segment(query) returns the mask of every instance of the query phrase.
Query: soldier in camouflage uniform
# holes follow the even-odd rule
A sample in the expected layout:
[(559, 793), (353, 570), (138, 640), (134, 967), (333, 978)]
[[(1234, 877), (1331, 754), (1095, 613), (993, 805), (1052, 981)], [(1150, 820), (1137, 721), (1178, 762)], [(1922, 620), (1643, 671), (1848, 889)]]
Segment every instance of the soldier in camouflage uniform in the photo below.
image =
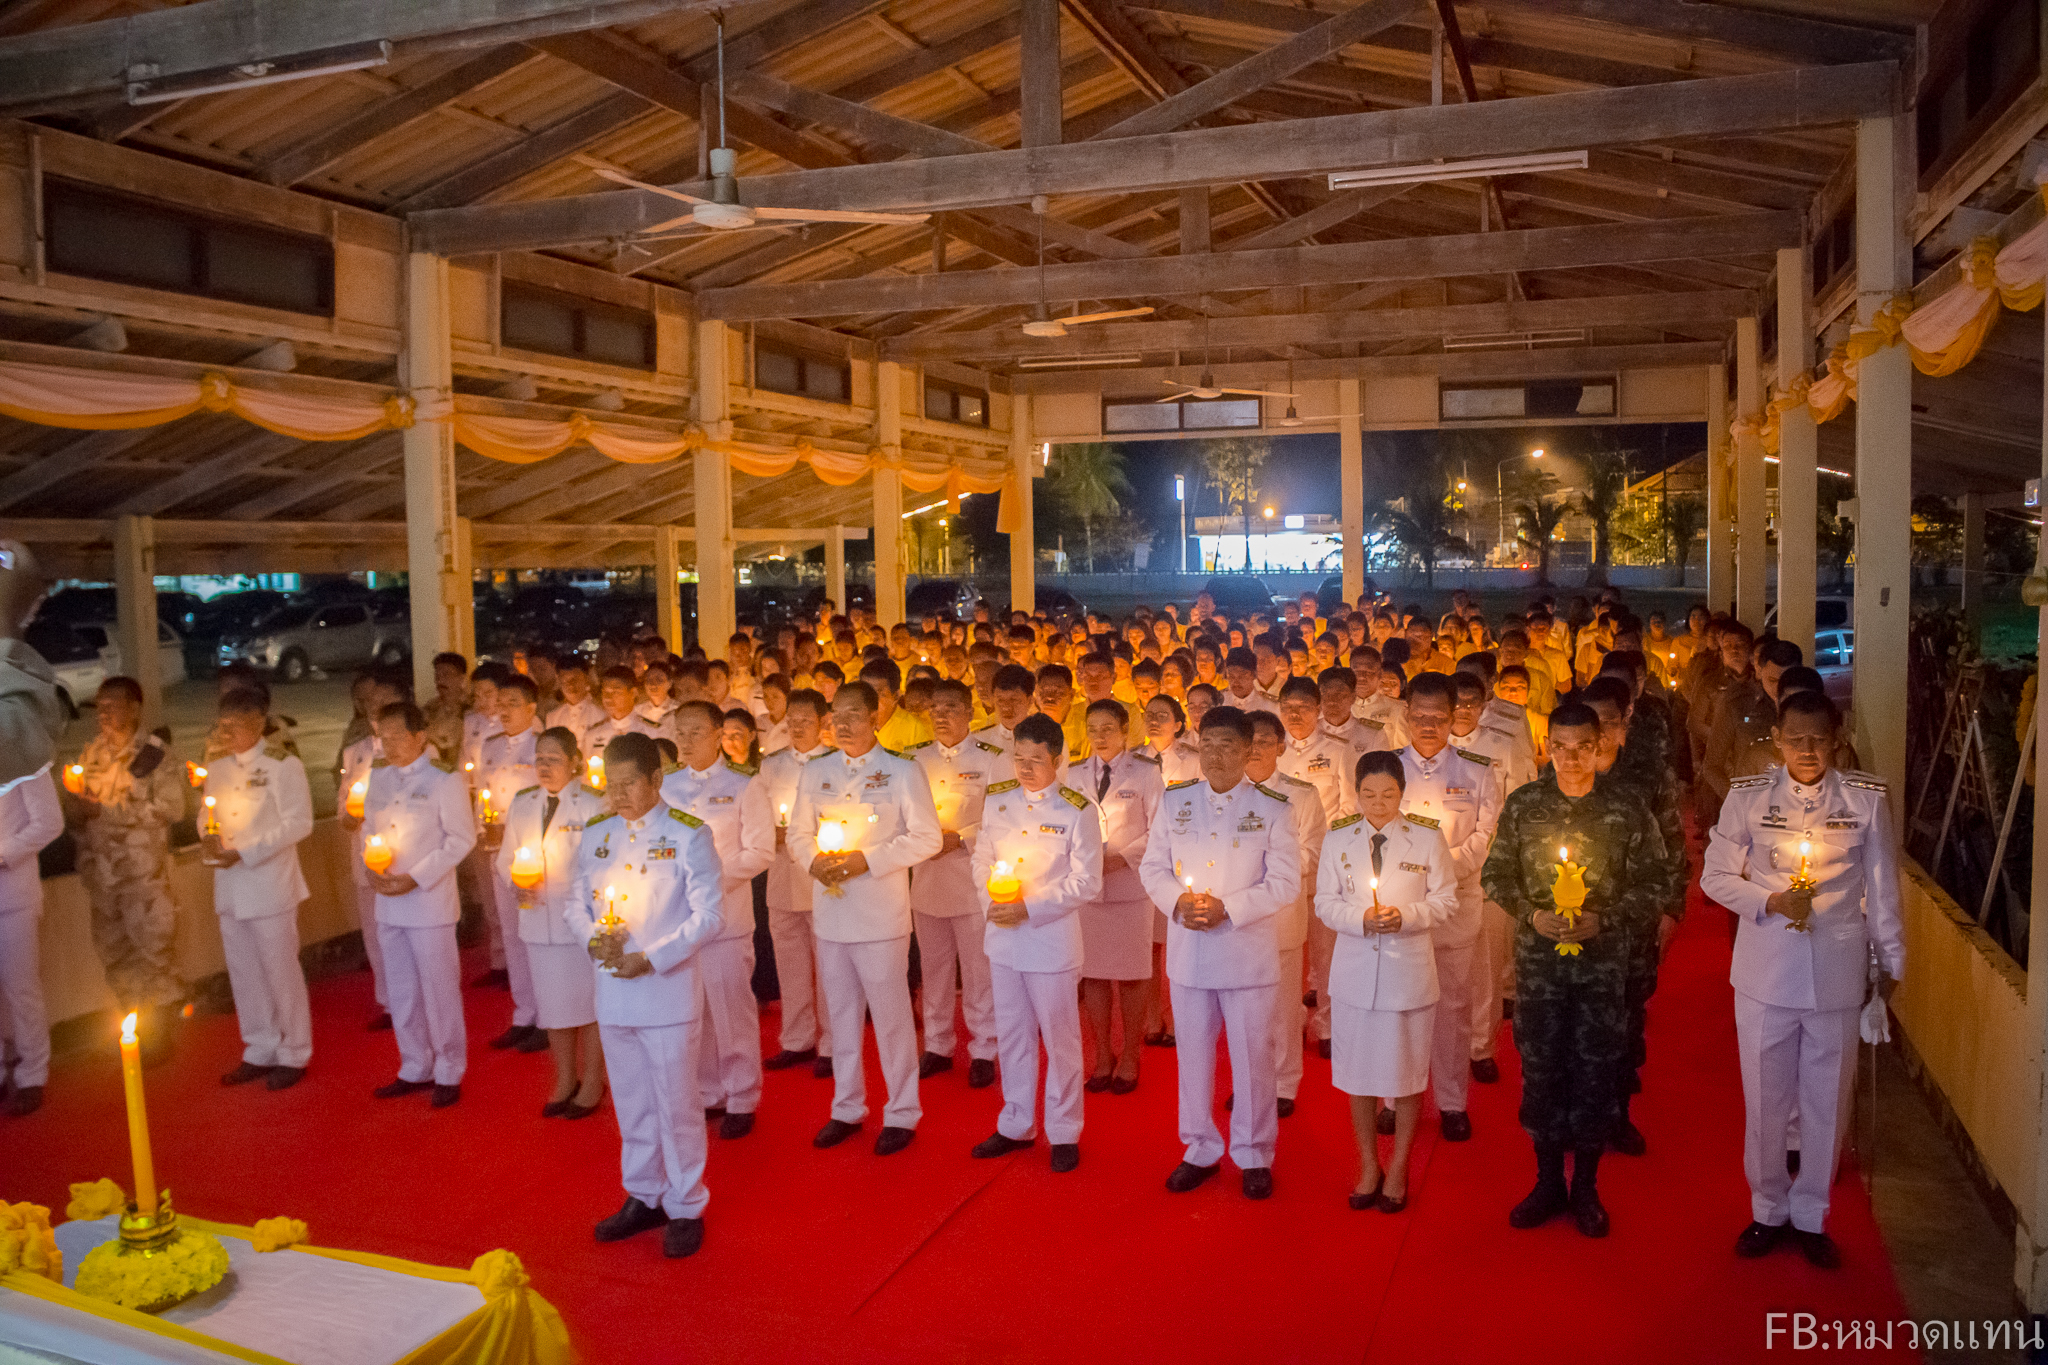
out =
[(1780, 757), (1771, 733), (1776, 724), (1779, 683), (1786, 670), (1800, 666), (1803, 657), (1798, 644), (1769, 637), (1756, 646), (1753, 676), (1722, 694), (1709, 740), (1705, 763), (1706, 775), (1724, 800), (1730, 783), (1737, 778), (1762, 774), (1779, 765)]
[[(172, 944), (176, 912), (170, 884), (169, 826), (185, 816), (187, 783), (184, 769), (160, 738), (140, 730), (142, 692), (132, 678), (112, 677), (101, 684), (95, 709), (99, 732), (80, 758), (82, 791), (67, 801), (79, 844), (78, 867), (89, 898), (93, 939), (109, 986), (123, 1010), (147, 1010), (180, 1002), (187, 990), (172, 968)], [(144, 1039), (167, 1037), (165, 1029), (146, 1031)]]
[[(1654, 824), (1643, 823), (1635, 789), (1597, 774), (1600, 727), (1596, 713), (1580, 703), (1567, 703), (1552, 714), (1550, 734), (1551, 773), (1519, 789), (1506, 803), (1482, 876), (1486, 893), (1514, 919), (1518, 995), (1514, 1030), (1523, 1061), (1524, 1093), (1518, 1117), (1535, 1144), (1539, 1177), (1532, 1192), (1509, 1214), (1512, 1227), (1532, 1228), (1569, 1209), (1582, 1235), (1605, 1237), (1610, 1222), (1597, 1194), (1597, 1164), (1619, 1114), (1618, 1083), (1627, 1043), (1626, 976), (1629, 935), (1653, 925), (1664, 898), (1664, 843)], [(1587, 893), (1582, 912), (1569, 922), (1558, 912), (1553, 893), (1561, 846), (1582, 871)], [(1574, 1150), (1574, 1174), (1568, 1190), (1564, 1170), (1566, 1149)], [(1575, 956), (1558, 952), (1560, 946), (1578, 946)]]
[(428, 741), (442, 760), (461, 764), (465, 730), (465, 718), (468, 711), (468, 663), (464, 656), (450, 651), (435, 655), (432, 666), (436, 695), (421, 707), (428, 721)]

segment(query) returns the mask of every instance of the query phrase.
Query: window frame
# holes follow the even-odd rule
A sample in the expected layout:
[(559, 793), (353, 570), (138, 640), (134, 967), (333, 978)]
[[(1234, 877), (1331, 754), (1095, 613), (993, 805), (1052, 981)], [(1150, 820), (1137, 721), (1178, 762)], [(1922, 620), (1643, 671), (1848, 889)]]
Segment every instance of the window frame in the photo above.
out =
[[(758, 340), (750, 353), (749, 387), (786, 396), (842, 406), (851, 406), (853, 401), (852, 363), (849, 357), (835, 357), (797, 347), (773, 344), (763, 345)], [(794, 389), (760, 383), (760, 360), (765, 355), (794, 362), (797, 367), (798, 379)], [(810, 391), (806, 384), (812, 366), (830, 369), (838, 373), (842, 397), (822, 397)]]
[[(929, 420), (939, 420), (986, 429), (989, 425), (990, 400), (988, 391), (952, 381), (940, 379), (927, 375), (924, 380), (924, 396), (923, 414)], [(964, 418), (959, 415), (962, 398), (974, 398), (980, 400), (981, 414), (980, 419)], [(931, 411), (932, 397), (935, 392), (948, 395), (950, 415), (942, 417), (933, 417)]]
[[(1104, 396), (1101, 401), (1101, 428), (1105, 438), (1141, 439), (1154, 434), (1202, 432), (1231, 432), (1256, 430), (1264, 426), (1263, 406), (1257, 397), (1236, 397), (1212, 399), (1180, 399), (1170, 404), (1141, 399), (1112, 398)], [(1222, 425), (1187, 425), (1187, 409), (1190, 402), (1206, 404), (1242, 403), (1251, 405), (1256, 419), (1248, 424)], [(1112, 430), (1109, 423), (1110, 408), (1130, 408), (1156, 410), (1174, 409), (1177, 423), (1170, 427)]]
[[(619, 369), (652, 372), (657, 368), (657, 336), (655, 313), (512, 278), (501, 278), (497, 314), (499, 346), (514, 350)], [(506, 335), (507, 299), (522, 295), (540, 304), (549, 304), (566, 308), (570, 317), (572, 341), (568, 351), (532, 345)], [(637, 364), (588, 353), (588, 324), (591, 316), (606, 316), (638, 326), (643, 342), (643, 360)]]

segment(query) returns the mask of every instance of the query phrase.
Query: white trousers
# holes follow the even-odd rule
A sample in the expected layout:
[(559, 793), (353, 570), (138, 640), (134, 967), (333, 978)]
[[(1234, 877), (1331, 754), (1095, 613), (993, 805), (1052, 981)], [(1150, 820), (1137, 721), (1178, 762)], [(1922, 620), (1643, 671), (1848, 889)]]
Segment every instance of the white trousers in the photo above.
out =
[[(921, 962), (924, 1051), (952, 1058), (957, 1048), (954, 1023), (956, 995), (969, 1032), (969, 1058), (983, 1060), (998, 1057), (999, 1021), (991, 989), (991, 967), (984, 949), (985, 920), (979, 912), (943, 917), (918, 913), (914, 915)], [(954, 985), (957, 966), (960, 986)]]
[(387, 966), (389, 1005), (400, 1058), (399, 1078), (411, 1082), (431, 1081), (443, 1085), (460, 1085), (466, 1070), (466, 1028), (462, 1009), (459, 954), (454, 924), (417, 928), (378, 924)]
[(312, 1051), (310, 1009), (304, 973), (300, 965), (296, 906), (292, 910), (247, 921), (224, 915), (219, 918), (223, 947), (244, 1048), (243, 1061), (256, 1066), (306, 1067)]
[(1079, 969), (1063, 972), (1020, 972), (999, 964), (990, 964), (1003, 1100), (996, 1128), (1002, 1136), (1018, 1140), (1034, 1138), (1041, 1038), (1046, 1056), (1044, 1107), (1046, 1138), (1053, 1145), (1078, 1143), (1083, 1124), (1083, 1066), (1078, 997)]
[[(1857, 1054), (1859, 1009), (1801, 1010), (1763, 1004), (1737, 990), (1733, 999), (1745, 1108), (1744, 1171), (1751, 1190), (1753, 1220), (1775, 1226), (1788, 1222), (1801, 1231), (1823, 1232), (1839, 1153), (1840, 1119), (1848, 1110)], [(1801, 1169), (1796, 1179), (1786, 1172), (1787, 1132), (1796, 1113), (1802, 1153)]]
[(1308, 987), (1316, 993), (1316, 1004), (1310, 1016), (1309, 1026), (1319, 1041), (1331, 1038), (1331, 1017), (1329, 989), (1329, 973), (1337, 934), (1316, 916), (1310, 915), (1306, 947)]
[(1478, 988), (1477, 976), (1480, 952), (1477, 942), (1458, 947), (1436, 944), (1434, 951), (1440, 992), (1434, 1023), (1431, 1056), (1431, 1093), (1440, 1112), (1465, 1112), (1470, 1081), (1472, 1018), (1472, 996)]
[(0, 1002), (5, 1002), (7, 1030), (17, 1055), (13, 1070), (14, 1084), (19, 1087), (46, 1085), (50, 1055), (50, 1032), (45, 1008), (39, 958), (39, 908), (0, 912)]
[[(1303, 992), (1304, 946), (1279, 950), (1280, 980), (1274, 989), (1273, 1014), (1276, 1096), (1289, 1099), (1297, 1098), (1303, 1073), (1303, 1040), (1305, 1011), (1302, 1003)], [(1319, 992), (1318, 1010), (1323, 1002)]]
[(526, 943), (520, 936), (516, 888), (493, 869), (487, 884), (493, 899), (493, 907), (502, 949), (502, 957), (514, 1003), (513, 1025), (517, 1027), (535, 1027), (537, 1016), (531, 964)]
[(375, 914), (376, 893), (366, 883), (355, 883), (355, 892), (357, 914), (366, 954), (373, 977), (373, 990), (376, 1003), (388, 1012), (389, 1004), (382, 941)]
[(1504, 982), (1512, 979), (1512, 921), (1505, 911), (1488, 900), (1482, 907), (1482, 930), (1477, 942), (1473, 976), (1470, 1048), (1471, 1060), (1489, 1059), (1494, 1056), (1497, 1037), (1503, 1021), (1502, 1006)]
[(824, 1058), (832, 1055), (829, 1024), (823, 1022), (826, 1009), (811, 912), (770, 909), (767, 916), (774, 950), (780, 996), (780, 1048), (794, 1053), (816, 1049)]
[(700, 946), (694, 957), (703, 1005), (699, 1018), (705, 1030), (697, 1049), (700, 1098), (704, 1109), (721, 1107), (735, 1113), (753, 1113), (757, 1109), (763, 1085), (759, 1004), (751, 986), (755, 962), (754, 940), (749, 936), (718, 939)]
[(834, 1096), (830, 1117), (848, 1123), (862, 1123), (868, 1114), (863, 1060), (864, 1016), (872, 1014), (879, 1060), (889, 1096), (883, 1115), (884, 1126), (915, 1129), (921, 1116), (918, 1082), (918, 1044), (907, 979), (909, 936), (861, 943), (818, 942), (820, 975), (828, 1006), (834, 1058)]
[(620, 1125), (622, 1182), (627, 1193), (650, 1208), (659, 1208), (671, 1218), (701, 1218), (709, 1198), (703, 1179), (707, 1153), (707, 1129), (696, 1091), (701, 1020), (683, 1024), (655, 1027), (599, 1026), (613, 1104)]
[(1241, 1170), (1271, 1167), (1277, 1140), (1271, 1006), (1273, 995), (1271, 986), (1208, 990), (1170, 981), (1177, 1045), (1179, 1135), (1186, 1146), (1184, 1161), (1201, 1167), (1219, 1163), (1227, 1150), (1214, 1118), (1215, 1061), (1218, 1032), (1226, 1033), (1234, 1097), (1228, 1153)]

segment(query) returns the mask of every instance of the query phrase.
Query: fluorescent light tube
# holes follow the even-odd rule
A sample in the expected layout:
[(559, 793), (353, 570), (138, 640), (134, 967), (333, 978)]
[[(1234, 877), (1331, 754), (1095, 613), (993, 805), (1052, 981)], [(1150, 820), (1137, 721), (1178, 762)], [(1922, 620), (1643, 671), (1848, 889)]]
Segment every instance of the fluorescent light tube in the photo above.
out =
[(1576, 151), (1368, 168), (1329, 174), (1329, 188), (1334, 191), (1340, 189), (1425, 183), (1556, 170), (1587, 169), (1588, 152)]

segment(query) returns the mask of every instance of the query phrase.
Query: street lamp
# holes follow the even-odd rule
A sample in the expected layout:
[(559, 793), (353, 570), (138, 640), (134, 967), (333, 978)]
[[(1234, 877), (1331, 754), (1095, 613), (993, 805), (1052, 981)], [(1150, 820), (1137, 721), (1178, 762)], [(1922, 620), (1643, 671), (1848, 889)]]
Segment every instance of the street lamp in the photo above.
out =
[[(1509, 459), (1518, 458), (1511, 456), (1496, 463), (1497, 494), (1496, 498), (1497, 518), (1497, 544), (1504, 544), (1506, 540), (1505, 527), (1504, 484), (1503, 473), (1505, 465)], [(1544, 448), (1539, 447), (1526, 452), (1526, 457), (1536, 461), (1542, 459), (1547, 453)]]
[(1269, 505), (1262, 509), (1263, 516), (1267, 523), (1262, 543), (1262, 568), (1270, 571), (1270, 537), (1272, 533), (1272, 522), (1276, 514), (1276, 509)]
[(1174, 481), (1174, 495), (1178, 505), (1180, 528), (1180, 571), (1183, 576), (1188, 573), (1187, 560), (1186, 492), (1184, 476), (1176, 475)]

